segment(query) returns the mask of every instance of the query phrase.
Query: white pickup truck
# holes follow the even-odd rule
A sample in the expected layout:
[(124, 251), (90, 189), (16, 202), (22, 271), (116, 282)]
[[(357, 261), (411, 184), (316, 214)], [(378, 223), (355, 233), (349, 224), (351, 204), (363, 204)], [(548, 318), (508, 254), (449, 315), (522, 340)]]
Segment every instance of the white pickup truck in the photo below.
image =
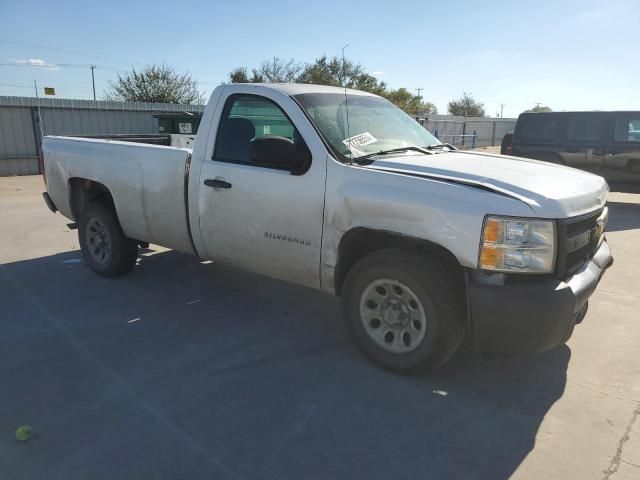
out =
[(589, 298), (612, 259), (605, 236), (607, 183), (601, 177), (562, 166), (525, 159), (460, 151), (439, 141), (407, 115), (383, 98), (363, 92), (315, 85), (277, 84), (235, 84), (216, 87), (206, 108), (193, 149), (106, 140), (48, 136), (42, 142), (47, 206), (77, 223), (84, 261), (99, 275), (116, 276), (128, 272), (136, 263), (138, 246), (152, 243), (338, 295), (342, 299), (345, 319), (358, 346), (377, 363), (396, 369), (441, 365), (453, 355), (468, 332), (477, 351), (503, 353), (540, 352), (564, 343), (585, 315)]

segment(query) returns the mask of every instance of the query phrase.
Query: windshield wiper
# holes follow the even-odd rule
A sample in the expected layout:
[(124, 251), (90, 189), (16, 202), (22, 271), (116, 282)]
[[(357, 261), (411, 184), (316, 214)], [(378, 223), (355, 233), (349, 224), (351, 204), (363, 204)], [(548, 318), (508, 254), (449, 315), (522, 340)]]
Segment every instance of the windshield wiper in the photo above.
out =
[(451, 150), (457, 150), (457, 148), (452, 145), (448, 143), (443, 143), (439, 144), (432, 144), (425, 147), (428, 150), (433, 150), (444, 149), (445, 146)]
[(427, 149), (419, 147), (413, 146), (409, 146), (407, 147), (403, 147), (385, 150), (382, 150), (358, 157), (353, 159), (357, 161), (375, 156), (407, 151), (414, 151), (425, 154), (432, 155), (433, 153), (429, 151), (427, 146)]

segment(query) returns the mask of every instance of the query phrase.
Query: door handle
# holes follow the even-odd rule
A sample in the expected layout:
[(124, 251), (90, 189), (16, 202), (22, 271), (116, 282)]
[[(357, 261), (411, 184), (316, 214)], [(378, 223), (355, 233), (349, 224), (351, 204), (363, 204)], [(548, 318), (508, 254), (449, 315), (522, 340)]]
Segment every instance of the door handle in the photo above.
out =
[(220, 179), (208, 179), (204, 180), (204, 185), (211, 187), (216, 188), (230, 189), (232, 186), (232, 184), (224, 180)]

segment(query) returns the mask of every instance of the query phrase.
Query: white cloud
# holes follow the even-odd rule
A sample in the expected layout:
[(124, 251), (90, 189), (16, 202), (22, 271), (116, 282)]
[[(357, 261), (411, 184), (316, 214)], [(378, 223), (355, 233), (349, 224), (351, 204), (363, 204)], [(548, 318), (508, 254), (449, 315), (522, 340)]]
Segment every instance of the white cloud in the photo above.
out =
[(19, 59), (21, 60), (16, 60), (15, 63), (21, 64), (40, 65), (45, 65), (46, 63), (44, 60), (40, 59)]
[(52, 69), (56, 69), (57, 65), (38, 58), (31, 58), (29, 59), (20, 59), (14, 60), (14, 63), (18, 65), (25, 65), (41, 67)]

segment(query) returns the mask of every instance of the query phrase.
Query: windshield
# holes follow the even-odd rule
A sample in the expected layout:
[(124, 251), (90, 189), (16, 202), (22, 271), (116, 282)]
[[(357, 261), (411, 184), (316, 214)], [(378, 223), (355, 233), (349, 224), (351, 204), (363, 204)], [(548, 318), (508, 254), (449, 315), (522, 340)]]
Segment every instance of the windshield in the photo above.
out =
[[(413, 119), (389, 101), (380, 97), (363, 95), (347, 95), (336, 93), (297, 94), (294, 97), (302, 106), (325, 138), (339, 154), (352, 158), (356, 158), (378, 152), (405, 147), (425, 147), (440, 143), (435, 137)], [(348, 128), (347, 125), (347, 104), (348, 106)]]

